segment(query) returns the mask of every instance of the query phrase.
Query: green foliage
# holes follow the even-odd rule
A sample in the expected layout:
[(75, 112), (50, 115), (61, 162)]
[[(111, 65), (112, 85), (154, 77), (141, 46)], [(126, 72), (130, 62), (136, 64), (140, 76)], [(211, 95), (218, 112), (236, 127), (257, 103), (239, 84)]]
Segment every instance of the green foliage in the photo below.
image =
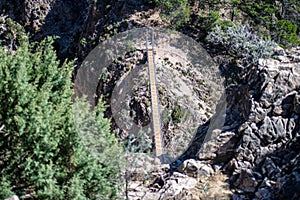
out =
[(264, 25), (269, 27), (270, 23), (271, 25), (273, 21), (273, 18), (277, 10), (275, 3), (273, 0), (241, 0), (238, 5), (238, 6), (243, 12), (247, 13), (251, 20), (249, 21), (256, 24), (260, 24), (263, 23)]
[(183, 122), (183, 121), (185, 118), (187, 114), (187, 110), (186, 110), (177, 103), (176, 102), (175, 107), (172, 112), (171, 115), (172, 121), (176, 124)]
[(79, 131), (81, 140), (85, 145), (88, 149), (91, 155), (97, 159), (100, 163), (104, 163), (112, 168), (110, 170), (114, 171), (116, 176), (111, 178), (116, 180), (118, 177), (117, 171), (118, 171), (123, 163), (121, 156), (122, 150), (122, 146), (119, 146), (117, 138), (111, 133), (110, 121), (104, 117), (104, 112), (106, 108), (105, 104), (100, 100), (98, 104), (93, 113), (90, 112), (90, 105), (81, 99), (76, 101), (73, 107), (73, 111), (76, 128)]
[(189, 1), (187, 0), (155, 0), (155, 2), (159, 7), (161, 10), (162, 17), (163, 17), (169, 21), (175, 28), (184, 24), (188, 22), (190, 18), (190, 8)]
[[(103, 118), (103, 110), (101, 106), (97, 108), (95, 112), (90, 112), (87, 106), (73, 110), (71, 73), (73, 62), (64, 62), (60, 68), (52, 44), (52, 39), (48, 38), (38, 44), (31, 44), (24, 40), (14, 52), (0, 48), (0, 99), (1, 103), (0, 110), (0, 124), (4, 125), (6, 131), (0, 134), (0, 172), (1, 184), (0, 197), (7, 197), (13, 193), (19, 196), (28, 195), (37, 199), (108, 199), (115, 198), (117, 191), (115, 186), (117, 173), (119, 172), (118, 165), (112, 165), (111, 161), (104, 160), (105, 154), (113, 155), (114, 151), (108, 153), (107, 147), (117, 149), (116, 141), (109, 133), (109, 122)], [(97, 114), (96, 125), (101, 132), (94, 137), (94, 142), (99, 142), (99, 146), (103, 147), (102, 151), (95, 154), (91, 153), (90, 145), (83, 143), (83, 133), (74, 126), (74, 113), (90, 113), (90, 116)], [(91, 124), (91, 117), (85, 119), (87, 123)], [(91, 131), (89, 128), (86, 132)]]
[(209, 10), (210, 11), (219, 11), (221, 7), (222, 3), (222, 1), (220, 0), (207, 0), (203, 1), (199, 1), (199, 3), (198, 8), (202, 10), (206, 9), (207, 7)]
[(299, 1), (293, 0), (274, 1), (272, 0), (232, 0), (228, 1), (212, 0), (199, 1), (193, 0), (194, 5), (198, 5), (197, 13), (192, 13), (193, 25), (201, 30), (199, 31), (205, 35), (206, 35), (217, 25), (221, 26), (223, 29), (232, 25), (232, 22), (249, 24), (255, 30), (257, 35), (261, 37), (270, 37), (282, 46), (286, 48), (298, 45), (300, 40), (298, 27), (300, 24), (299, 16), (300, 10), (300, 5)]
[(220, 16), (217, 11), (212, 11), (207, 14), (202, 14), (198, 19), (198, 23), (202, 31), (206, 33), (207, 34), (213, 30), (217, 25), (220, 26), (225, 29), (226, 28), (234, 25), (234, 23), (230, 21), (226, 20), (221, 20)]
[(243, 61), (249, 64), (258, 61), (259, 58), (266, 58), (271, 57), (273, 53), (273, 49), (276, 45), (276, 43), (270, 40), (265, 40), (257, 36), (256, 34), (252, 33), (250, 27), (246, 25), (236, 25), (223, 29), (218, 25), (213, 31), (209, 33), (208, 38), (207, 36), (208, 41), (216, 45), (220, 45), (225, 48), (227, 52), (235, 58)]
[[(84, 144), (84, 149), (88, 150), (89, 156), (93, 160), (91, 170), (95, 170), (94, 179), (92, 182), (84, 184), (84, 191), (91, 191), (88, 193), (96, 194), (102, 199), (109, 199), (117, 197), (117, 190), (120, 186), (119, 181), (120, 170), (122, 169), (124, 162), (121, 156), (122, 152), (122, 148), (115, 137), (110, 131), (110, 121), (104, 117), (105, 106), (103, 102), (99, 101), (97, 106), (93, 112), (90, 112), (89, 104), (80, 99), (73, 105), (73, 113), (77, 132), (78, 130), (81, 144)], [(89, 179), (90, 173), (84, 173), (85, 179)], [(79, 178), (75, 183), (81, 180)]]
[(300, 40), (297, 35), (297, 26), (294, 24), (288, 21), (284, 20), (278, 20), (275, 25), (274, 29), (276, 41), (278, 41), (278, 42), (281, 46), (286, 47), (294, 46), (300, 44)]
[[(248, 15), (247, 19), (250, 24), (260, 30), (262, 35), (272, 35), (274, 40), (279, 44), (284, 47), (289, 47), (294, 46), (299, 44), (299, 37), (297, 34), (297, 25), (293, 22), (295, 22), (300, 18), (295, 16), (291, 13), (297, 13), (297, 8), (299, 5), (297, 5), (296, 1), (291, 2), (290, 0), (278, 2), (271, 0), (240, 0), (240, 2), (233, 4), (241, 10)], [(292, 7), (296, 9), (293, 10)]]
[(199, 21), (199, 23), (202, 29), (203, 30), (207, 33), (211, 31), (216, 25), (216, 24), (220, 22), (220, 17), (217, 12), (211, 11), (208, 15), (204, 15), (200, 16)]
[(8, 181), (10, 180), (7, 180), (6, 176), (2, 174), (0, 177), (0, 188), (1, 190), (0, 195), (0, 199), (4, 199), (13, 195), (15, 194), (12, 192), (10, 187), (11, 183)]

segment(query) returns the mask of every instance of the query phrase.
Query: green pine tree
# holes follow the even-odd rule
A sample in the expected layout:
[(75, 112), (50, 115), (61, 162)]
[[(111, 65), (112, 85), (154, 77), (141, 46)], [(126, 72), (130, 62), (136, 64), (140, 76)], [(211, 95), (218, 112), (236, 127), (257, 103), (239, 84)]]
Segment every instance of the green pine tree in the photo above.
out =
[[(0, 47), (0, 124), (5, 126), (4, 131), (0, 132), (0, 200), (14, 194), (21, 196), (28, 195), (33, 199), (117, 199), (117, 180), (120, 169), (119, 154), (121, 150), (114, 137), (110, 132), (110, 121), (103, 118), (103, 106), (101, 102), (94, 112), (90, 112), (88, 104), (81, 101), (73, 106), (71, 74), (73, 62), (64, 62), (61, 67), (52, 46), (53, 41), (50, 37), (39, 43), (30, 44), (26, 39), (13, 51)], [(97, 128), (89, 127), (83, 131), (73, 122), (82, 123), (84, 122), (88, 124), (92, 124)], [(84, 143), (85, 134), (95, 136), (90, 143)], [(109, 157), (109, 162), (104, 158)]]

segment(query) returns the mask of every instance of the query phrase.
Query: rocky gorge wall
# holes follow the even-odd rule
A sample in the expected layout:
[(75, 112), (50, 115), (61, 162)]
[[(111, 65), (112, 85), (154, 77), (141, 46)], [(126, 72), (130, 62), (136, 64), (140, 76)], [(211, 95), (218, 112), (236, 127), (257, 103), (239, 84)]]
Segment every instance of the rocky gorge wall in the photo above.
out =
[[(273, 199), (277, 198), (290, 199), (296, 199), (300, 197), (300, 165), (299, 161), (300, 129), (299, 125), (300, 121), (299, 103), (300, 95), (300, 48), (285, 53), (282, 51), (276, 60), (272, 59), (266, 60), (260, 60), (257, 70), (257, 76), (250, 80), (249, 83), (256, 83), (248, 88), (250, 105), (251, 105), (248, 118), (243, 124), (238, 127), (236, 134), (237, 139), (233, 142), (230, 140), (221, 148), (216, 158), (221, 157), (232, 147), (234, 148), (233, 157), (229, 159), (228, 163), (224, 165), (224, 170), (232, 172), (231, 180), (235, 188), (243, 193), (250, 193), (250, 198), (254, 197), (260, 199)], [(243, 199), (244, 195), (241, 194), (236, 196)]]
[[(226, 107), (222, 107), (226, 113), (224, 125), (221, 129), (212, 130), (214, 140), (209, 140), (206, 144), (207, 151), (202, 154), (200, 150), (209, 127), (209, 122), (198, 128), (198, 132), (187, 151), (174, 163), (169, 166), (165, 165), (155, 164), (150, 172), (157, 180), (161, 180), (156, 188), (143, 187), (139, 189), (141, 194), (140, 198), (151, 190), (156, 192), (148, 199), (165, 198), (182, 199), (183, 196), (192, 199), (197, 197), (189, 197), (188, 193), (198, 187), (201, 180), (206, 179), (204, 175), (210, 175), (219, 170), (228, 175), (234, 199), (300, 199), (300, 193), (300, 101), (300, 48), (295, 48), (290, 51), (278, 50), (276, 59), (260, 60), (259, 65), (254, 67), (253, 71), (236, 84), (227, 87), (226, 94)], [(114, 27), (110, 26), (110, 20), (119, 21), (126, 16), (130, 15), (135, 9), (142, 10), (142, 1), (138, 3), (131, 1), (100, 1), (96, 4), (87, 1), (75, 0), (71, 1), (53, 0), (26, 0), (22, 2), (14, 0), (0, 1), (0, 7), (3, 15), (7, 15), (21, 24), (33, 35), (32, 39), (38, 41), (48, 35), (57, 35), (61, 37), (56, 44), (61, 57), (83, 57), (98, 41), (93, 44), (105, 30), (107, 32), (114, 31)], [(136, 193), (136, 186), (144, 180), (137, 180), (132, 198)], [(131, 28), (126, 25), (126, 27), (119, 26), (118, 30)], [(112, 12), (119, 9), (120, 13)], [(83, 39), (88, 40), (86, 45)]]
[[(218, 114), (226, 113), (225, 121), (222, 128), (209, 131), (210, 121), (200, 126), (196, 135), (188, 148), (176, 161), (169, 165), (161, 165), (158, 159), (141, 157), (137, 162), (140, 170), (132, 169), (127, 170), (129, 176), (128, 195), (129, 199), (233, 199), (238, 200), (257, 199), (300, 199), (300, 128), (299, 124), (300, 92), (300, 48), (295, 48), (288, 51), (279, 48), (275, 59), (261, 59), (251, 72), (239, 80), (239, 84), (228, 86), (226, 92), (227, 96), (226, 101), (227, 105), (221, 102)], [(208, 133), (213, 135), (210, 140), (203, 144)], [(142, 166), (152, 166), (148, 170)], [(140, 178), (149, 175), (148, 179)]]
[[(236, 105), (244, 107), (243, 104), (249, 104), (249, 112), (242, 124), (233, 129), (226, 130), (228, 126), (223, 129), (220, 137), (228, 132), (234, 131), (235, 134), (219, 149), (217, 155), (214, 159), (217, 163), (226, 154), (232, 155), (224, 161), (224, 170), (231, 173), (231, 181), (237, 193), (242, 193), (235, 195), (236, 199), (244, 199), (247, 197), (261, 199), (273, 199), (277, 198), (290, 199), (298, 199), (300, 196), (300, 160), (299, 156), (300, 144), (300, 129), (299, 125), (300, 103), (300, 49), (297, 48), (287, 52), (281, 51), (276, 59), (260, 60), (258, 67), (254, 74), (248, 81), (248, 85), (241, 87), (246, 87), (246, 93), (241, 93), (237, 92), (236, 99), (242, 99), (238, 96), (249, 96), (247, 101), (245, 101), (241, 104), (234, 104), (234, 99), (227, 103), (230, 105), (229, 110), (235, 109)], [(230, 112), (228, 116), (232, 116), (235, 112)]]
[(220, 167), (230, 178), (230, 183), (234, 193), (233, 199), (275, 199), (279, 198), (288, 199), (298, 199), (300, 196), (300, 160), (299, 156), (300, 144), (300, 129), (299, 125), (300, 103), (300, 48), (295, 48), (289, 51), (278, 50), (276, 59), (261, 59), (255, 69), (238, 84), (227, 88), (227, 101), (226, 116), (224, 126), (218, 130), (214, 130), (212, 134), (216, 134), (215, 140), (211, 140), (204, 144), (209, 151), (202, 153), (200, 148), (208, 129), (208, 123), (199, 127), (198, 132), (193, 141), (190, 147), (182, 156), (179, 160), (183, 161), (189, 158), (195, 158), (212, 164), (215, 168)]

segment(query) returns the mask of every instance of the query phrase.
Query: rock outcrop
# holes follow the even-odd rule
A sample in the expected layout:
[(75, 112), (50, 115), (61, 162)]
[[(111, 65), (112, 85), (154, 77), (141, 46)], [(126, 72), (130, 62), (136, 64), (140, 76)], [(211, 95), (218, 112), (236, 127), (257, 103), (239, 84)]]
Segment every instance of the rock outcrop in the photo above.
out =
[[(232, 198), (237, 200), (248, 199), (300, 199), (300, 130), (299, 126), (300, 70), (300, 48), (295, 48), (289, 51), (278, 50), (276, 59), (261, 59), (256, 67), (238, 83), (227, 88), (227, 106), (218, 106), (227, 112), (223, 127), (209, 132), (210, 121), (199, 127), (198, 132), (187, 151), (176, 161), (170, 165), (162, 165), (157, 161), (154, 171), (150, 172), (150, 176), (157, 175), (148, 185), (149, 187), (139, 185), (138, 192), (132, 187), (128, 187), (132, 199), (205, 199), (213, 198), (222, 199)], [(206, 134), (215, 134), (210, 140), (206, 140)], [(206, 152), (201, 150), (205, 145), (212, 151)], [(140, 163), (141, 167), (146, 165)], [(137, 185), (137, 181), (132, 184)]]
[[(222, 165), (221, 169), (225, 172), (229, 174), (232, 187), (234, 194), (233, 199), (274, 199), (280, 197), (286, 199), (298, 199), (300, 196), (300, 162), (299, 153), (300, 148), (299, 109), (300, 87), (300, 48), (295, 48), (286, 52), (282, 50), (277, 50), (278, 56), (274, 59), (260, 60), (258, 65), (253, 68), (250, 73), (239, 80), (239, 83), (227, 88), (227, 102), (226, 115), (224, 126), (219, 130), (215, 130), (211, 133), (207, 132), (209, 128), (209, 123), (199, 127), (198, 132), (193, 141), (189, 149), (183, 154), (178, 163), (188, 158), (194, 158), (198, 156), (201, 160), (206, 160), (213, 165)], [(211, 149), (209, 153), (201, 153), (200, 147), (208, 144), (202, 144), (205, 134), (215, 134), (218, 133), (214, 140), (210, 140), (207, 149)]]
[[(235, 128), (235, 135), (230, 138), (227, 143), (222, 146), (216, 156), (215, 161), (222, 160), (223, 155), (231, 153), (232, 156), (223, 161), (224, 165), (224, 170), (231, 173), (231, 181), (236, 191), (235, 199), (246, 199), (246, 197), (260, 199), (273, 199), (277, 198), (288, 199), (299, 199), (300, 195), (300, 159), (299, 154), (300, 146), (299, 107), (300, 85), (300, 49), (298, 48), (285, 53), (281, 52), (277, 59), (260, 60), (259, 64), (255, 72), (254, 77), (248, 80), (249, 84), (245, 86), (248, 94), (239, 94), (250, 98), (243, 104), (249, 104), (249, 114), (244, 120), (242, 124)], [(224, 133), (228, 131), (233, 131), (227, 129)]]

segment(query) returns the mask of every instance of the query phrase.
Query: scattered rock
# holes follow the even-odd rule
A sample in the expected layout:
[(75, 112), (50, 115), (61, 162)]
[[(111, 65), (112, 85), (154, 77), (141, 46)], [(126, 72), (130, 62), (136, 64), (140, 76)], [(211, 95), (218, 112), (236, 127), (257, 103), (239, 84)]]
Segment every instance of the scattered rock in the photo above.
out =
[(179, 166), (178, 171), (190, 177), (197, 178), (204, 175), (206, 176), (211, 175), (213, 175), (215, 172), (211, 165), (208, 164), (202, 161), (198, 161), (193, 159), (188, 159), (183, 162), (182, 165)]

